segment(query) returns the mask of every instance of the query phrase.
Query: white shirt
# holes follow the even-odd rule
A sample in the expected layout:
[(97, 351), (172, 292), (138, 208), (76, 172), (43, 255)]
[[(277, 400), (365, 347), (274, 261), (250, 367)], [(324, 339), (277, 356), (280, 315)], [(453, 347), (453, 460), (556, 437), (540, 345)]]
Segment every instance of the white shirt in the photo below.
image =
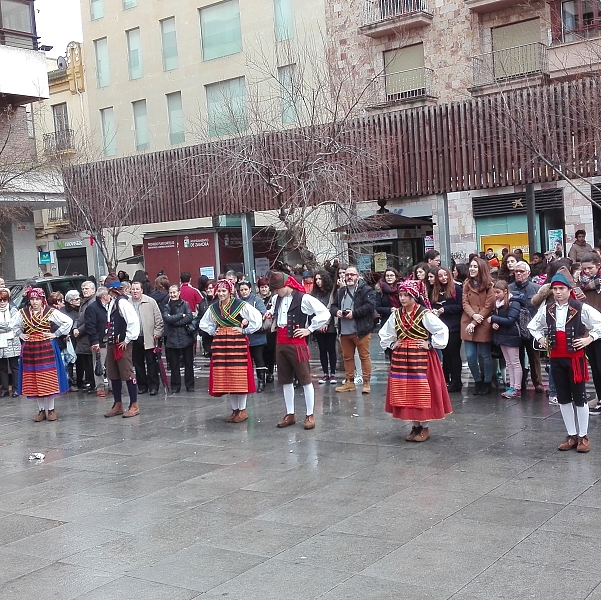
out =
[[(256, 332), (262, 327), (263, 318), (259, 310), (255, 308), (247, 302), (244, 302), (243, 306), (239, 314), (248, 321), (248, 325), (242, 329), (243, 334), (246, 335)], [(220, 327), (216, 321), (210, 308), (206, 310), (199, 324), (199, 328), (214, 337), (216, 331)]]
[[(126, 322), (126, 328), (125, 343), (129, 343), (137, 339), (140, 333), (140, 320), (136, 311), (129, 301), (120, 301), (118, 304), (120, 314)], [(111, 302), (105, 306), (110, 317), (116, 299), (111, 299)]]
[[(422, 325), (431, 335), (430, 343), (434, 349), (442, 349), (446, 347), (448, 343), (449, 335), (448, 327), (444, 324), (440, 318), (431, 311), (427, 311), (422, 318)], [(395, 313), (392, 313), (384, 325), (379, 332), (380, 344), (383, 349), (393, 348), (397, 341), (397, 334), (395, 326)]]
[[(582, 304), (581, 319), (593, 340), (597, 340), (601, 338), (601, 313), (588, 304)], [(536, 314), (528, 324), (528, 328), (535, 340), (545, 337), (547, 328), (546, 315), (548, 305), (543, 303)], [(567, 302), (562, 305), (557, 303), (556, 310), (556, 329), (559, 331), (565, 331), (565, 327), (568, 311), (569, 304)]]
[[(305, 293), (302, 298), (301, 305), (302, 312), (307, 315), (314, 315), (314, 316), (308, 328), (312, 333), (328, 323), (331, 317), (330, 313), (326, 306), (316, 298), (310, 295)], [(277, 316), (276, 321), (278, 327), (288, 327), (288, 311), (292, 301), (292, 295), (282, 297)]]

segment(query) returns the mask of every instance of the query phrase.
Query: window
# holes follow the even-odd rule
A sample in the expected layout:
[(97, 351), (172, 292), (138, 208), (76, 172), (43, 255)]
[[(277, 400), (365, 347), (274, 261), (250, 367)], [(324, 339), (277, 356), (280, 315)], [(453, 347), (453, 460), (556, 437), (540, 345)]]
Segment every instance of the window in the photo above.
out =
[(110, 77), (109, 62), (107, 38), (102, 38), (94, 41), (96, 64), (97, 87), (102, 88), (108, 86), (110, 83)]
[(495, 79), (503, 79), (540, 72), (542, 67), (541, 52), (541, 32), (539, 19), (534, 19), (491, 29), (494, 63), (493, 67)]
[(384, 57), (385, 88), (387, 101), (393, 101), (423, 96), (426, 94), (423, 44), (416, 44), (411, 46), (385, 52)]
[(169, 138), (171, 144), (177, 144), (185, 141), (184, 122), (181, 92), (166, 94), (169, 126)]
[(160, 20), (161, 28), (162, 54), (164, 71), (169, 71), (178, 68), (178, 54), (176, 34), (175, 23), (175, 18), (172, 17), (161, 21)]
[(276, 41), (284, 41), (294, 37), (294, 24), (291, 0), (274, 0), (274, 21), (275, 37)]
[(91, 20), (96, 20), (104, 17), (104, 0), (90, 0), (90, 10)]
[(212, 84), (206, 86), (206, 93), (209, 136), (215, 136), (229, 135), (246, 130), (246, 94), (244, 77), (233, 79)]
[(298, 123), (298, 108), (297, 104), (298, 96), (298, 91), (296, 77), (296, 64), (278, 67), (278, 79), (280, 87), (281, 106), (282, 114), (282, 124)]
[(150, 148), (149, 138), (147, 113), (146, 100), (141, 100), (132, 103), (134, 122), (134, 126), (135, 146), (137, 151), (142, 151)]
[(229, 0), (229, 1), (207, 7), (200, 10), (201, 31), (203, 60), (208, 60), (241, 52), (242, 48), (240, 17), (238, 0)]
[(102, 134), (103, 138), (104, 154), (106, 156), (115, 156), (117, 151), (116, 144), (116, 133), (113, 107), (109, 107), (101, 110), (100, 109)]
[(128, 31), (126, 31), (128, 56), (129, 78), (131, 81), (142, 77), (141, 43), (140, 40), (140, 29), (136, 28)]
[(33, 7), (33, 2), (25, 2), (18, 0), (0, 0), (0, 29), (9, 30), (12, 32), (2, 32), (2, 43), (11, 46), (32, 49), (37, 48), (36, 41), (37, 39), (34, 34), (34, 22), (32, 13)]
[(67, 107), (66, 103), (60, 103), (62, 104), (53, 105), (52, 108), (54, 127), (55, 132), (59, 132), (64, 131), (69, 129), (69, 125)]
[(598, 0), (571, 0), (561, 3), (561, 21), (562, 41), (566, 43), (599, 36), (601, 32), (601, 6)]
[(127, 10), (136, 7), (138, 3), (137, 0), (122, 0), (122, 4), (123, 10)]

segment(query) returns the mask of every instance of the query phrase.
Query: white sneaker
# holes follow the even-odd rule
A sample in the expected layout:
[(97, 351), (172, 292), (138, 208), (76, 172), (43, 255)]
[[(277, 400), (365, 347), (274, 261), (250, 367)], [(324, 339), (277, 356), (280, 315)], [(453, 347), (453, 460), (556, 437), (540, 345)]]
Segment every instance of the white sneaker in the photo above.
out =
[(330, 384), (335, 385), (337, 384), (337, 381), (335, 376), (331, 375), (329, 381)]
[(556, 395), (549, 395), (549, 405), (558, 405), (559, 403)]
[(328, 375), (325, 375), (320, 379), (318, 381), (319, 384), (324, 384), (328, 383), (330, 379)]

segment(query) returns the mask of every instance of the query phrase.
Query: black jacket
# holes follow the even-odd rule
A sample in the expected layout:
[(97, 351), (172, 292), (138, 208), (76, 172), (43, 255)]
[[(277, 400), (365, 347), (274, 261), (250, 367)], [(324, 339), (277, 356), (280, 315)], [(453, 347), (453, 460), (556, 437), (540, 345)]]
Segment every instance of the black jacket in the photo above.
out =
[(503, 307), (494, 309), (491, 319), (492, 324), (499, 324), (499, 330), (493, 329), (493, 343), (500, 346), (517, 347), (522, 346), (522, 340), (520, 336), (518, 325), (519, 315), (520, 309), (526, 307), (526, 297), (518, 292), (512, 292), (512, 296), (510, 299), (508, 308)]
[(439, 317), (443, 323), (447, 326), (450, 332), (460, 332), (461, 319), (463, 311), (462, 296), (462, 286), (458, 284), (455, 284), (455, 297), (448, 298), (443, 294), (440, 295), (438, 299), (431, 298), (432, 309), (438, 309), (443, 308), (444, 312), (439, 315)]
[(194, 336), (188, 332), (185, 326), (193, 320), (193, 315), (187, 302), (181, 299), (174, 301), (169, 301), (163, 311), (163, 317), (165, 325), (165, 332), (166, 346), (169, 348), (184, 348), (194, 344)]
[(90, 304), (84, 314), (85, 320), (85, 328), (88, 335), (89, 343), (90, 346), (99, 344), (102, 348), (106, 346), (107, 324), (107, 320), (108, 316), (107, 311), (98, 298)]
[[(357, 329), (357, 337), (360, 338), (372, 332), (374, 327), (374, 320), (376, 309), (376, 292), (362, 280), (358, 285), (354, 295), (352, 310)], [(340, 308), (344, 296), (347, 292), (347, 287), (339, 289), (334, 303), (330, 307), (331, 316), (335, 317)], [(339, 319), (338, 330), (340, 333), (340, 323), (341, 319)]]
[(165, 308), (169, 300), (168, 292), (162, 291), (154, 290), (149, 294), (148, 294), (151, 298), (155, 300), (162, 314), (163, 314)]

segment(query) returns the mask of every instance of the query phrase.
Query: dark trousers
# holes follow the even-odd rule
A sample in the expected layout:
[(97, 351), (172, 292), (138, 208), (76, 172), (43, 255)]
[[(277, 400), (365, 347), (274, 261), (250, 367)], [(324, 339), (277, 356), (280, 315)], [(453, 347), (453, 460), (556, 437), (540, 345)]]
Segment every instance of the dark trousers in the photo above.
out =
[(317, 332), (315, 334), (320, 354), (320, 361), (323, 373), (334, 375), (336, 372), (337, 359), (336, 350), (336, 346), (337, 336), (336, 332), (326, 333), (321, 333)]
[(449, 384), (450, 389), (454, 391), (459, 391), (462, 387), (462, 382), (461, 378), (462, 374), (461, 343), (462, 343), (460, 331), (451, 331), (449, 334), (449, 340), (447, 346), (442, 350), (443, 360), (443, 369), (445, 377)]
[(574, 378), (571, 359), (567, 358), (551, 358), (550, 362), (553, 373), (553, 377), (557, 393), (557, 399), (560, 404), (568, 404), (572, 402), (577, 406), (582, 407), (585, 405), (586, 399), (585, 382), (574, 383)]
[(9, 368), (12, 375), (13, 389), (16, 391), (18, 379), (18, 368), (19, 358), (18, 356), (12, 357), (0, 359), (0, 385), (4, 391), (7, 391), (9, 386)]
[(185, 369), (184, 376), (184, 383), (187, 390), (194, 390), (194, 370), (193, 365), (194, 349), (193, 344), (184, 348), (169, 348), (168, 357), (171, 373), (171, 386), (172, 390), (179, 390), (181, 387), (180, 360), (180, 356), (182, 357)]
[(154, 349), (145, 349), (144, 344), (134, 340), (132, 358), (135, 371), (138, 388), (140, 391), (149, 390), (158, 390), (160, 385), (158, 365)]
[(601, 339), (592, 342), (589, 346), (586, 347), (586, 353), (590, 366), (596, 393), (598, 401), (601, 401)]
[(207, 332), (201, 331), (201, 338), (204, 356), (210, 356), (211, 351), (211, 347), (213, 339), (213, 336), (209, 335)]
[(269, 375), (273, 374), (274, 372), (276, 357), (277, 333), (268, 331), (267, 334), (267, 344), (263, 346), (264, 358), (264, 364), (267, 368)]
[(264, 361), (264, 349), (265, 345), (261, 345), (249, 346), (251, 358), (257, 371), (267, 369)]
[(525, 389), (527, 382), (527, 373), (524, 366), (524, 348), (527, 353), (530, 365), (530, 375), (533, 385), (536, 387), (542, 386), (542, 378), (540, 357), (540, 353), (533, 349), (532, 340), (527, 340), (520, 348), (520, 360), (523, 370), (522, 388)]
[(76, 368), (76, 372), (77, 386), (82, 388), (85, 384), (95, 388), (94, 366), (92, 354), (81, 354), (77, 353)]

